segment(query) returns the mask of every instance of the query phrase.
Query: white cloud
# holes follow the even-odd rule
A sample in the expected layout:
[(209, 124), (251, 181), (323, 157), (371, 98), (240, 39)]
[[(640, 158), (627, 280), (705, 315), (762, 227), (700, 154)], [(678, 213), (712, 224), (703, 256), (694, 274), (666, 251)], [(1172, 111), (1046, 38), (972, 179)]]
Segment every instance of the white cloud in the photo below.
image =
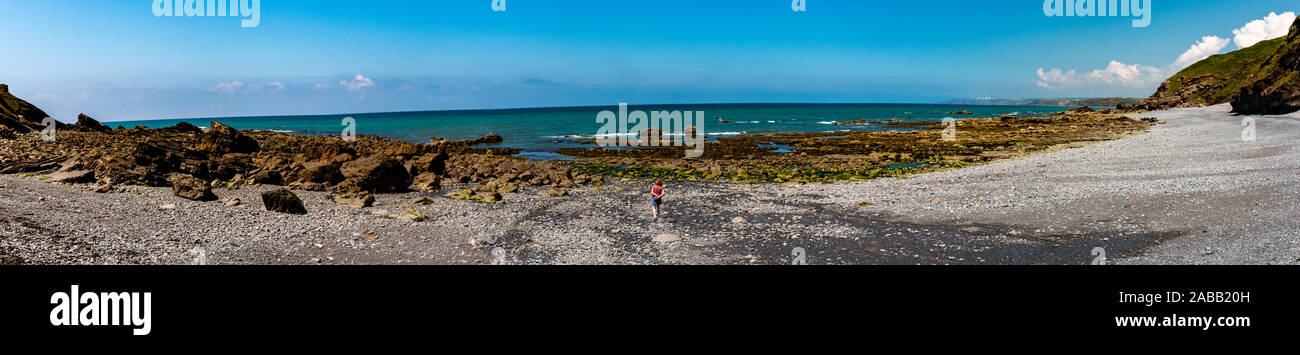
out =
[(1239, 48), (1247, 48), (1261, 41), (1272, 39), (1284, 36), (1288, 34), (1290, 26), (1296, 20), (1296, 14), (1293, 12), (1287, 12), (1280, 14), (1270, 12), (1269, 15), (1262, 19), (1252, 21), (1239, 29), (1233, 30), (1234, 37), (1233, 42)]
[(350, 81), (346, 80), (340, 81), (339, 85), (345, 88), (350, 91), (358, 91), (362, 89), (372, 87), (376, 85), (373, 80), (364, 76), (361, 74), (357, 74), (354, 79), (355, 80)]
[[(1154, 86), (1173, 74), (1196, 63), (1220, 52), (1228, 46), (1230, 40), (1214, 35), (1208, 35), (1203, 37), (1177, 58), (1173, 63), (1163, 67), (1146, 66), (1137, 64), (1126, 64), (1112, 59), (1107, 67), (1081, 74), (1073, 70), (1067, 71), (1057, 68), (1047, 70), (1041, 67), (1037, 71), (1036, 86), (1051, 89), (1074, 88), (1078, 87), (1114, 85), (1129, 87), (1137, 87)], [(1280, 37), (1288, 34), (1290, 26), (1296, 19), (1294, 11), (1281, 14), (1271, 13), (1263, 19), (1252, 21), (1241, 28), (1233, 31), (1235, 37), (1230, 41), (1240, 48), (1245, 48), (1264, 40)]]
[(1216, 36), (1205, 36), (1177, 59), (1173, 65), (1174, 72), (1180, 70), (1218, 53), (1228, 46), (1230, 40)]
[(273, 88), (274, 91), (278, 91), (282, 90), (286, 87), (285, 86), (282, 82), (276, 81), (275, 82), (271, 82), (267, 84), (267, 86)]
[(1075, 71), (1063, 71), (1057, 67), (1046, 71), (1043, 67), (1037, 70), (1037, 85), (1044, 88), (1063, 88), (1089, 86), (1104, 84), (1109, 85), (1118, 85), (1130, 87), (1140, 87), (1161, 81), (1164, 77), (1164, 70), (1159, 68), (1134, 64), (1127, 64), (1117, 61), (1111, 61), (1106, 68), (1095, 70), (1082, 74)]
[(228, 94), (232, 94), (234, 93), (245, 85), (243, 82), (237, 81), (233, 81), (228, 83), (218, 83), (211, 91)]

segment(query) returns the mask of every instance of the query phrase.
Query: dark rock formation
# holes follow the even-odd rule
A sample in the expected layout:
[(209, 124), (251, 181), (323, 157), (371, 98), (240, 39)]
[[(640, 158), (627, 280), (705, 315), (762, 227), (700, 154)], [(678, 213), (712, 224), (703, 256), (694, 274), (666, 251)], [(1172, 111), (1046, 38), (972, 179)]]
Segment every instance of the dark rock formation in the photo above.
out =
[(446, 168), (446, 162), (449, 157), (445, 151), (434, 154), (427, 154), (416, 158), (411, 161), (408, 170), (411, 175), (416, 176), (426, 173), (438, 174), (439, 175), (445, 174)]
[(305, 183), (335, 184), (344, 180), (344, 176), (340, 172), (339, 166), (332, 163), (320, 163), (310, 162), (303, 165), (302, 169), (297, 172), (297, 181)]
[(292, 192), (283, 188), (271, 191), (263, 192), (261, 195), (266, 210), (274, 212), (290, 214), (306, 214), (307, 212), (301, 200)]
[(203, 151), (217, 155), (223, 155), (233, 153), (253, 153), (259, 151), (259, 143), (254, 139), (244, 135), (238, 131), (226, 125), (212, 121), (210, 130), (202, 135), (197, 149)]
[(77, 122), (73, 128), (84, 132), (111, 132), (113, 129), (105, 125), (91, 117), (83, 113), (79, 114)]
[(394, 192), (406, 190), (412, 184), (412, 178), (402, 162), (392, 157), (382, 154), (375, 154), (364, 158), (345, 163), (340, 170), (346, 180), (341, 183), (338, 191), (355, 192), (361, 191), (370, 192)]
[[(42, 110), (27, 102), (12, 95), (9, 91), (9, 87), (4, 84), (0, 84), (0, 126), (6, 127), (17, 133), (26, 133), (34, 131), (39, 131), (45, 127), (42, 123), (45, 118), (50, 116)], [(56, 123), (56, 128), (62, 129), (67, 128), (66, 124)]]
[(1233, 111), (1242, 114), (1284, 114), (1300, 111), (1300, 18), (1293, 24), (1281, 47), (1261, 66), (1254, 82), (1241, 88), (1232, 101)]
[(181, 122), (172, 127), (160, 128), (155, 131), (166, 133), (189, 134), (202, 134), (203, 130), (198, 127), (186, 122)]

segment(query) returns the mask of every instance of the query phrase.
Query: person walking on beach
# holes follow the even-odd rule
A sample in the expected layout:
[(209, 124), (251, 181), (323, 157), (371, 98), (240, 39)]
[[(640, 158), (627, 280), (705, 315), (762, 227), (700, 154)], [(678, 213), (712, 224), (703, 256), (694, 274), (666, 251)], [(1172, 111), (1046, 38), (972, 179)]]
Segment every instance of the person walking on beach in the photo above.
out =
[(664, 194), (663, 182), (661, 179), (657, 179), (652, 189), (652, 207), (655, 220), (659, 219), (661, 206), (663, 203), (662, 199)]

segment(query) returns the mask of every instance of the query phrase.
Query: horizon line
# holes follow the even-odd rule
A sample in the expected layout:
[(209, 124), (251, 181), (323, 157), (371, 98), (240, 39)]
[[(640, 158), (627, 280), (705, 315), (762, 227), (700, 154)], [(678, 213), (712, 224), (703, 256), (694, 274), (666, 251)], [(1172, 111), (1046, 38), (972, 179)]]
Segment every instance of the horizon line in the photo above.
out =
[[(293, 118), (302, 117), (325, 116), (377, 115), (394, 114), (460, 112), (498, 112), (557, 109), (576, 109), (617, 107), (618, 103), (612, 105), (592, 105), (546, 106), (502, 108), (477, 109), (412, 110), (367, 112), (310, 114), (259, 115), (166, 118), (102, 121), (106, 123), (113, 122), (141, 122), (179, 120), (218, 119), (236, 119), (274, 117)], [(938, 105), (961, 106), (1019, 106), (1042, 107), (1065, 107), (1063, 106), (1037, 105), (1000, 105), (978, 104), (947, 104), (940, 102), (845, 102), (826, 102), (818, 103), (796, 102), (779, 102), (757, 103), (731, 102), (733, 103), (685, 103), (663, 104), (628, 104), (628, 108), (637, 107), (688, 106), (718, 106), (741, 105)], [(1065, 99), (1093, 99), (1091, 98), (1020, 98), (1018, 99), (947, 99), (951, 100), (1042, 100)], [(1104, 97), (1108, 98), (1128, 98), (1126, 97)]]

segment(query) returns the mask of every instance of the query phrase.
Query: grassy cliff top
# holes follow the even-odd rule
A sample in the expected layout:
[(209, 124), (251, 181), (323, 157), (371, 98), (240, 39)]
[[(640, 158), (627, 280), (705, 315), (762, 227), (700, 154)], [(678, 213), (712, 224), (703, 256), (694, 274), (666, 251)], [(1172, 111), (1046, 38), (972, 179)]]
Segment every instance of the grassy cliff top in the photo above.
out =
[(1285, 41), (1285, 37), (1270, 40), (1262, 41), (1250, 47), (1224, 54), (1215, 55), (1194, 64), (1172, 76), (1154, 97), (1161, 98), (1178, 93), (1181, 87), (1188, 79), (1200, 77), (1206, 75), (1212, 75), (1226, 84), (1221, 88), (1205, 94), (1204, 97), (1193, 98), (1207, 105), (1229, 102), (1234, 95), (1245, 85), (1254, 81), (1254, 75), (1263, 71), (1262, 67), (1268, 60), (1282, 45)]

